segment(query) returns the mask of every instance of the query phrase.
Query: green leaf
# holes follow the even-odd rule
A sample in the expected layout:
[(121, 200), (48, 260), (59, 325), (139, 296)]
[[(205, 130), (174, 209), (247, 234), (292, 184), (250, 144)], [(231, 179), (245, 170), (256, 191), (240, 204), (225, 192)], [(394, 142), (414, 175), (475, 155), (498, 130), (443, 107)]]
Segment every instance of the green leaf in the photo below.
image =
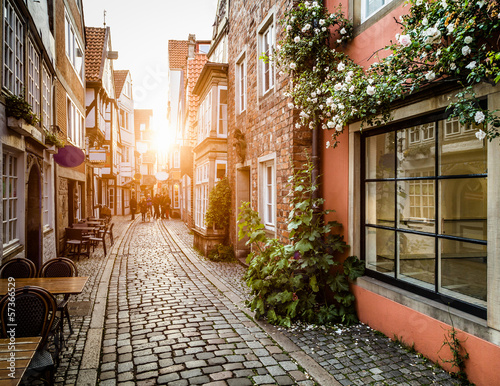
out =
[(310, 278), (309, 284), (313, 292), (317, 292), (319, 291), (319, 287), (318, 285), (316, 276), (315, 275)]

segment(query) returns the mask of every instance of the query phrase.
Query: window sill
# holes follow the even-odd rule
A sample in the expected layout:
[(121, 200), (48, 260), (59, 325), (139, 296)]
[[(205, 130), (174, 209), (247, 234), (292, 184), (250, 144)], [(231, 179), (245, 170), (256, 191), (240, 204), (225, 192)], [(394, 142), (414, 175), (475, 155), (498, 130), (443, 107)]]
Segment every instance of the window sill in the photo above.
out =
[(14, 257), (18, 254), (22, 252), (24, 250), (24, 246), (22, 244), (16, 243), (15, 244), (4, 247), (3, 252), (2, 261)]

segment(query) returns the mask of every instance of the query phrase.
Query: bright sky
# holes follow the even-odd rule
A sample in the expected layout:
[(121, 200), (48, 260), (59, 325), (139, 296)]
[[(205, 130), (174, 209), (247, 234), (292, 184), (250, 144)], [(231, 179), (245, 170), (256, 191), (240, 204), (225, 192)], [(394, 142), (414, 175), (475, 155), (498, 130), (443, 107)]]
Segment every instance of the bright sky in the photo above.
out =
[(106, 26), (110, 27), (112, 49), (118, 52), (118, 60), (114, 61), (114, 70), (130, 70), (132, 75), (135, 107), (141, 109), (153, 109), (156, 129), (162, 130), (166, 128), (168, 124), (166, 120), (168, 84), (167, 74), (168, 66), (168, 40), (187, 40), (189, 34), (195, 34), (198, 40), (210, 40), (212, 35), (212, 26), (215, 19), (217, 0), (83, 0), (85, 24), (90, 27), (103, 27), (103, 13), (106, 9)]

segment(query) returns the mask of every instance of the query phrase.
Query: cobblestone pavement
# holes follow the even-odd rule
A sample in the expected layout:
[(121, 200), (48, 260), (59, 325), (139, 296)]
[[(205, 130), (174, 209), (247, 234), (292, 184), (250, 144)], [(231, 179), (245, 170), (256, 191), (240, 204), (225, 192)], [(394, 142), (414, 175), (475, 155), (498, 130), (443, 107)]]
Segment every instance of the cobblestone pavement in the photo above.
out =
[[(294, 350), (275, 341), (286, 342), (286, 338), (302, 349), (306, 360), (300, 363), (315, 362), (336, 378), (319, 378), (319, 383), (325, 385), (454, 385), (453, 379), (444, 371), (416, 355), (410, 353), (390, 339), (362, 324), (348, 328), (296, 325), (289, 329), (262, 328), (263, 324), (254, 322), (242, 304), (250, 292), (242, 280), (245, 269), (240, 263), (214, 263), (204, 258), (192, 248), (194, 236), (180, 220), (167, 220), (145, 223), (136, 220), (133, 224), (128, 217), (115, 217), (115, 237), (121, 248), (111, 258), (115, 259), (110, 281), (98, 381), (99, 385), (153, 385), (158, 384), (181, 385), (201, 384), (216, 385), (278, 384), (311, 385), (316, 384), (287, 353)], [(76, 384), (91, 318), (91, 310), (99, 282), (108, 257), (102, 256), (102, 248), (98, 248), (89, 259), (82, 258), (77, 264), (80, 276), (89, 275), (90, 279), (83, 293), (72, 300), (72, 323), (75, 333), (68, 338), (68, 344), (57, 372), (56, 385)]]

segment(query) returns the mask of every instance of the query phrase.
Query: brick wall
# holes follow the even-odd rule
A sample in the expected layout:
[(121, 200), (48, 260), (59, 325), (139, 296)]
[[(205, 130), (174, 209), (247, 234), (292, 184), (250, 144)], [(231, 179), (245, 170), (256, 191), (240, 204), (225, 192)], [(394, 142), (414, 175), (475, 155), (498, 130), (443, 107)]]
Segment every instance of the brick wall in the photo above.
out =
[[(228, 94), (229, 92), (228, 111), (229, 143), (228, 150), (228, 172), (233, 192), (233, 202), (235, 202), (236, 172), (238, 167), (250, 166), (250, 194), (253, 209), (258, 208), (259, 195), (258, 190), (258, 158), (276, 152), (277, 227), (276, 236), (283, 241), (287, 241), (286, 220), (289, 213), (287, 180), (291, 172), (290, 160), (293, 159), (295, 165), (301, 165), (306, 158), (306, 151), (310, 153), (311, 143), (311, 131), (307, 129), (295, 129), (293, 112), (287, 106), (288, 100), (283, 95), (288, 79), (276, 73), (274, 90), (265, 96), (259, 95), (258, 68), (259, 56), (257, 39), (259, 26), (268, 16), (271, 10), (274, 10), (274, 23), (276, 30), (276, 43), (281, 39), (281, 26), (279, 22), (283, 17), (285, 10), (290, 7), (291, 0), (251, 0), (243, 2), (232, 2), (230, 12), (230, 26), (228, 39), (229, 51)], [(244, 50), (247, 64), (247, 110), (241, 114), (237, 114), (235, 108), (235, 72), (236, 60)], [(247, 148), (245, 164), (241, 164), (234, 147), (235, 142), (234, 133), (237, 128), (244, 132)], [(235, 244), (237, 239), (236, 214), (233, 213), (230, 232), (231, 243)]]

